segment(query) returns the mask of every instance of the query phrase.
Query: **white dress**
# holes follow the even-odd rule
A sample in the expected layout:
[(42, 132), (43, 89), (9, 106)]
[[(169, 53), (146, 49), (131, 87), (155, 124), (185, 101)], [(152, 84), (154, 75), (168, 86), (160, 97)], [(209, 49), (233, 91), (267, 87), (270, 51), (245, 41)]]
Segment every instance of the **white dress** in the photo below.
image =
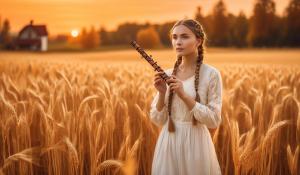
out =
[[(156, 125), (162, 127), (156, 145), (153, 158), (152, 167), (152, 175), (217, 175), (221, 174), (220, 168), (213, 143), (208, 128), (214, 128), (218, 127), (221, 121), (222, 95), (222, 80), (220, 72), (215, 67), (203, 63), (200, 69), (198, 92), (201, 100), (195, 104), (192, 110), (189, 110), (185, 103), (178, 97), (176, 93), (173, 94), (172, 111), (172, 116), (175, 126), (175, 133), (169, 133), (168, 128), (168, 116), (167, 107), (169, 91), (169, 86), (167, 86), (167, 91), (165, 97), (165, 105), (161, 111), (157, 110), (156, 105), (159, 96), (158, 91), (151, 102), (150, 117), (151, 121)], [(196, 95), (194, 84), (195, 76), (194, 76), (182, 81), (185, 93), (195, 99)], [(198, 122), (196, 126), (192, 126), (192, 113)], [(164, 71), (169, 75), (171, 75), (173, 68)]]

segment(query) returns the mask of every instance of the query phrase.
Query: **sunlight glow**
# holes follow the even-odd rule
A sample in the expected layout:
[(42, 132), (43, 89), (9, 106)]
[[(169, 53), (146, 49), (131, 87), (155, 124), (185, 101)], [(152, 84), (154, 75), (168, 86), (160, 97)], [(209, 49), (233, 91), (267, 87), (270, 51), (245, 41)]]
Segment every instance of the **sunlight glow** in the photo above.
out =
[(75, 38), (79, 35), (79, 31), (77, 29), (73, 29), (71, 32), (71, 36)]

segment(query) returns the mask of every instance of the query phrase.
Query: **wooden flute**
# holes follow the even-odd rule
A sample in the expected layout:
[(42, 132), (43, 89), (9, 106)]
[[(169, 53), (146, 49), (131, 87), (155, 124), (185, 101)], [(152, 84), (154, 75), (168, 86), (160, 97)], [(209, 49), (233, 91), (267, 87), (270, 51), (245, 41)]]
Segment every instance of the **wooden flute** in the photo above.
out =
[(149, 56), (144, 50), (144, 49), (139, 46), (136, 41), (131, 41), (130, 44), (141, 54), (142, 58), (146, 59), (147, 62), (151, 64), (150, 65), (154, 68), (154, 71), (161, 72), (162, 72), (164, 73), (160, 75), (163, 80), (169, 85), (166, 81), (167, 80), (171, 77), (167, 75), (162, 68), (158, 65), (156, 61), (153, 60), (152, 55)]

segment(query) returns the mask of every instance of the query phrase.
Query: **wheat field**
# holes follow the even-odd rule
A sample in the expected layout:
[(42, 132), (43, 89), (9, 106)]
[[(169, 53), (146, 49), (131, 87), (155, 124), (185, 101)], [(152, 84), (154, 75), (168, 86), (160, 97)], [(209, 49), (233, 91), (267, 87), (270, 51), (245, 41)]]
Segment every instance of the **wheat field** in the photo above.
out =
[[(133, 51), (73, 54), (0, 53), (0, 175), (37, 174), (73, 175), (120, 174), (143, 174), (147, 175), (151, 173), (152, 156), (160, 129), (150, 122), (149, 115), (150, 104), (156, 91), (153, 85), (154, 72), (150, 66)], [(223, 174), (233, 175), (246, 174), (300, 174), (300, 110), (300, 50), (236, 50), (232, 49), (218, 50), (211, 49), (207, 56), (207, 62), (218, 68), (221, 72), (223, 81), (223, 91), (222, 124), (211, 134)], [(163, 68), (173, 67), (174, 60), (171, 51), (153, 51), (153, 55), (160, 58), (159, 62)]]

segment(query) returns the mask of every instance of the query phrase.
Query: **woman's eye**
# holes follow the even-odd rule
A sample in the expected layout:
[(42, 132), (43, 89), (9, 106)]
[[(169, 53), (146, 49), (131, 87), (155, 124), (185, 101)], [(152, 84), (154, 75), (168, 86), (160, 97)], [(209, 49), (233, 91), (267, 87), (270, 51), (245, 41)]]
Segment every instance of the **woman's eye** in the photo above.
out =
[[(185, 38), (185, 39), (190, 37), (186, 36), (181, 36), (181, 38)], [(177, 36), (173, 36), (172, 39), (177, 39)]]

